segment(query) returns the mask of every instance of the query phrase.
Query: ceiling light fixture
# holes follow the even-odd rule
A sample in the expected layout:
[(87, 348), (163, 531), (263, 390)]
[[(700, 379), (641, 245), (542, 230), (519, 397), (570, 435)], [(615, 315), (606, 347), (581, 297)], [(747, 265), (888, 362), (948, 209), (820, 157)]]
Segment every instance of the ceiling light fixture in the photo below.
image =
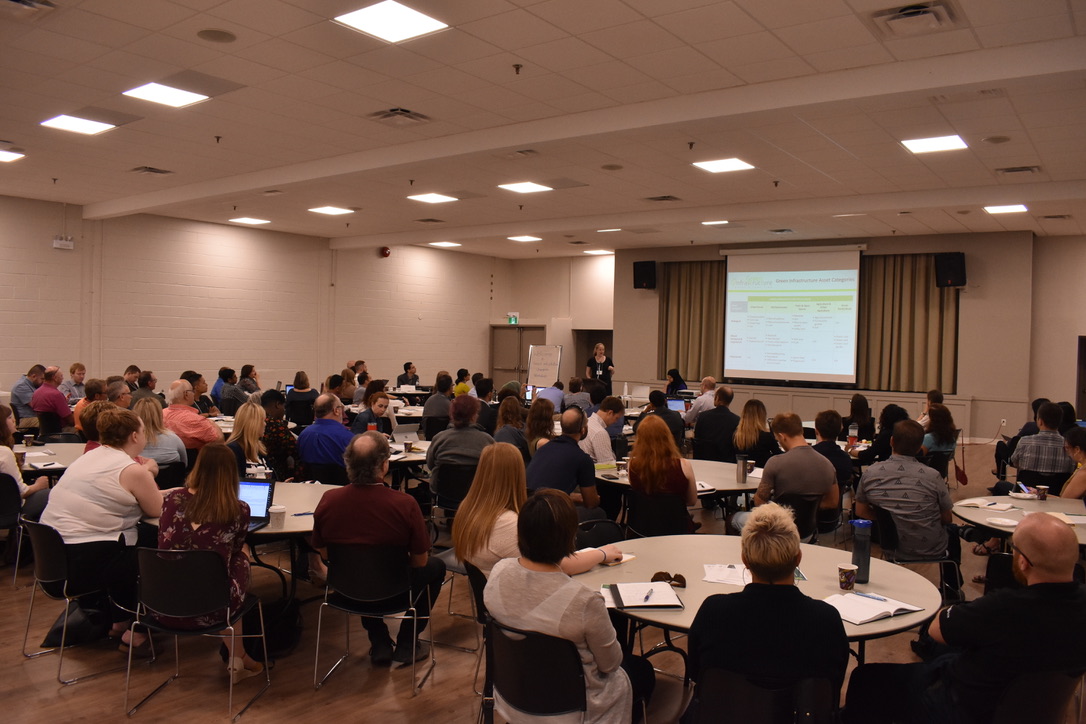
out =
[(867, 216), (863, 213), (845, 213), (841, 214), (832, 215), (832, 218), (848, 218), (852, 217)]
[(590, 255), (613, 255), (615, 251), (605, 250), (596, 249), (594, 250), (586, 250), (582, 253)]
[(458, 201), (458, 198), (437, 193), (428, 193), (424, 194), (408, 196), (408, 199), (432, 204), (443, 203)]
[(207, 100), (209, 96), (180, 89), (152, 82), (124, 92), (123, 95), (165, 105), (176, 108), (184, 107), (202, 101)]
[(530, 242), (541, 241), (542, 239), (538, 237), (531, 236), (525, 235), (520, 236), (507, 237), (507, 239), (518, 242)]
[(251, 225), (258, 225), (270, 223), (270, 220), (248, 217), (239, 217), (228, 220), (232, 222)]
[(601, 229), (597, 230), (597, 233), (605, 233), (621, 231), (623, 229), (619, 228), (612, 228), (608, 229)]
[(332, 206), (325, 206), (321, 207), (307, 209), (311, 212), (334, 216), (354, 213), (354, 210)]
[(737, 158), (729, 158), (710, 161), (698, 162), (693, 163), (693, 165), (712, 173), (717, 173), (741, 170), (753, 169), (753, 166)]
[(456, 242), (446, 241), (441, 241), (437, 242), (431, 242), (429, 245), (437, 247), (448, 248), (455, 247), (459, 247), (462, 245)]
[(983, 207), (986, 212), (990, 214), (1017, 213), (1027, 212), (1028, 208), (1024, 205), (1020, 204), (1013, 204), (1011, 205), (1005, 205), (987, 206)]
[(14, 150), (6, 150), (0, 149), (0, 162), (6, 162), (4, 163), (12, 162), (25, 157), (25, 154)]
[(336, 17), (335, 21), (356, 30), (389, 42), (394, 43), (437, 31), (449, 27), (444, 23), (392, 0), (385, 1)]
[(900, 141), (909, 151), (915, 154), (963, 149), (968, 148), (967, 144), (957, 135), (951, 135), (949, 136), (904, 140)]
[(725, 225), (730, 222), (726, 220), (717, 220), (715, 221), (709, 221), (701, 222), (702, 225), (713, 226), (721, 225)]
[(499, 185), (500, 188), (518, 193), (533, 193), (554, 190), (550, 187), (532, 182), (517, 182), (519, 183), (503, 184)]
[(47, 127), (79, 133), (86, 135), (94, 135), (111, 129), (117, 127), (113, 124), (106, 123), (62, 114), (42, 122), (39, 124)]

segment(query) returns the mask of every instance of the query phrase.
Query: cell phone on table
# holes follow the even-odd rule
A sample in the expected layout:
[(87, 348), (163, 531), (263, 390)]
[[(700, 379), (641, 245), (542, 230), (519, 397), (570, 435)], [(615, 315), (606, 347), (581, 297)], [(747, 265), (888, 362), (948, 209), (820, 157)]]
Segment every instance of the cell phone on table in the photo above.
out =
[(1021, 492), (1024, 493), (1028, 494), (1031, 492), (1029, 488), (1023, 483), (1022, 482), (1018, 482), (1017, 484)]

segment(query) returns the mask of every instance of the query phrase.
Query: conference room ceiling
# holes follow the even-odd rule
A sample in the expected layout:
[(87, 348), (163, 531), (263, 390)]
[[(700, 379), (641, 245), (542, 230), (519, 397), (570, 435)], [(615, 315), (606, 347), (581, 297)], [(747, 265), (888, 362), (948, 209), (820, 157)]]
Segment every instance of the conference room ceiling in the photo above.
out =
[[(332, 22), (332, 18), (377, 0), (54, 0), (55, 9), (25, 10), (0, 0), (0, 138), (25, 152), (25, 158), (0, 165), (0, 194), (83, 205), (88, 219), (145, 213), (222, 223), (241, 215), (271, 220), (260, 228), (332, 238), (333, 248), (459, 242), (458, 251), (512, 258), (580, 255), (584, 250), (1024, 230), (1043, 236), (1086, 235), (1086, 4), (1083, 0), (947, 0), (942, 27), (896, 37), (872, 18), (896, 5), (886, 0), (403, 0), (404, 4), (449, 24), (448, 29), (393, 45)], [(205, 101), (178, 110), (122, 95), (127, 89), (169, 79), (197, 79), (216, 91)], [(81, 112), (117, 118), (122, 124), (98, 136), (83, 136), (39, 125), (48, 118)], [(914, 156), (901, 145), (902, 139), (960, 135), (968, 149)], [(711, 175), (691, 163), (735, 157), (755, 168)], [(429, 118), (393, 126), (370, 117), (397, 107)], [(518, 195), (497, 186), (526, 180), (553, 186), (550, 192)], [(434, 191), (458, 197), (456, 202), (429, 205), (405, 197)], [(225, 30), (237, 37), (229, 44), (202, 40), (198, 31)], [(992, 216), (983, 206), (1020, 203), (1029, 211)], [(330, 205), (356, 210), (347, 216), (322, 216), (307, 209)], [(520, 234), (542, 238), (527, 244), (506, 239)]]

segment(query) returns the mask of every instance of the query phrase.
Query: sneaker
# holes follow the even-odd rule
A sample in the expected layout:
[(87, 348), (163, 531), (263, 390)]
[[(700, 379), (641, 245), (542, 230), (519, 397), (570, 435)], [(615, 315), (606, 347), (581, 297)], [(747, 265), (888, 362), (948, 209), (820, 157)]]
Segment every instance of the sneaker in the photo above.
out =
[(405, 664), (425, 659), (429, 656), (430, 646), (427, 642), (420, 641), (415, 644), (413, 653), (407, 646), (401, 645), (397, 646), (396, 650), (391, 659), (398, 663)]
[(389, 666), (394, 658), (392, 642), (383, 642), (379, 643), (371, 644), (370, 658), (374, 666)]

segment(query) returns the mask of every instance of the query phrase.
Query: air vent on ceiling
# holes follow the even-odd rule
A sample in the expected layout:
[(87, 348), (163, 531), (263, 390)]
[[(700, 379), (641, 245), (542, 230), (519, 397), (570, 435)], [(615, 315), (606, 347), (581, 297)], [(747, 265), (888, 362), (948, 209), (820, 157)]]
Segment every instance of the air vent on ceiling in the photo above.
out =
[(170, 175), (174, 173), (173, 171), (147, 166), (140, 166), (130, 169), (130, 172), (139, 174), (150, 175)]
[(1045, 215), (1041, 216), (1042, 219), (1047, 220), (1069, 220), (1073, 217), (1069, 214), (1055, 214), (1051, 215)]
[(432, 224), (441, 223), (445, 223), (444, 220), (433, 218), (424, 218), (422, 219), (417, 219), (416, 222), (419, 223)]
[(681, 201), (681, 198), (671, 195), (660, 195), (662, 196), (647, 197), (643, 200), (654, 202), (666, 202)]
[(431, 120), (428, 116), (402, 108), (393, 108), (368, 114), (367, 118), (374, 121), (396, 127), (400, 127), (425, 123)]
[(500, 155), (499, 157), (511, 160), (516, 160), (535, 157), (539, 155), (539, 152), (533, 149), (523, 149)]
[(572, 245), (585, 245), (588, 243), (585, 241), (580, 240), (576, 240), (574, 241), (566, 242)]
[(781, 228), (777, 229), (772, 229), (768, 230), (770, 234), (780, 235), (793, 234), (794, 230), (787, 228)]
[(1011, 167), (997, 168), (995, 172), (1002, 175), (1015, 174), (1037, 174), (1041, 172), (1040, 166), (1025, 166)]
[(21, 19), (30, 19), (38, 17), (56, 8), (55, 4), (47, 0), (0, 0), (0, 12)]
[(870, 17), (875, 27), (887, 39), (913, 37), (946, 31), (955, 28), (954, 15), (948, 2), (941, 0), (931, 2), (917, 3), (876, 12)]

